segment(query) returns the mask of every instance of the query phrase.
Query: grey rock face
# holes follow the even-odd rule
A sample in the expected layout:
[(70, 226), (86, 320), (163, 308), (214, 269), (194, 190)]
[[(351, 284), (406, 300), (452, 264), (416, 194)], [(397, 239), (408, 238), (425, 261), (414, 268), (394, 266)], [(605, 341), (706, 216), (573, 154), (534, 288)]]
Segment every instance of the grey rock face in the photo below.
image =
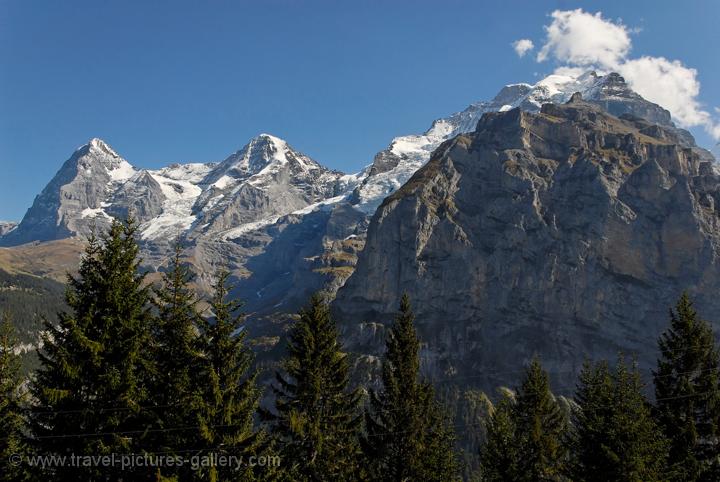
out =
[(245, 265), (251, 275), (237, 285), (236, 295), (247, 302), (247, 311), (263, 313), (286, 310), (291, 311), (304, 304), (314, 292), (324, 287), (333, 293), (352, 271), (357, 255), (363, 244), (361, 238), (367, 227), (367, 220), (364, 214), (344, 202), (301, 215), (296, 214), (285, 216), (270, 228), (272, 240), (257, 256), (251, 257)]
[(86, 145), (78, 149), (63, 165), (53, 179), (37, 197), (17, 228), (0, 239), (0, 244), (8, 246), (34, 241), (42, 241), (67, 238), (76, 235), (88, 236), (93, 226), (101, 229), (108, 224), (109, 218), (104, 211), (108, 198), (117, 186), (135, 174), (134, 168), (123, 159), (101, 140), (93, 139)]
[(343, 319), (355, 321), (355, 334), (349, 326), (351, 343), (363, 344), (359, 328), (374, 322), (389, 323), (403, 292), (411, 294), (421, 334), (428, 343), (426, 366), (436, 377), (467, 376), (479, 386), (490, 388), (516, 380), (516, 371), (535, 354), (540, 355), (559, 387), (572, 391), (575, 374), (586, 357), (614, 359), (618, 351), (636, 355), (643, 369), (655, 362), (656, 338), (667, 323), (667, 309), (685, 288), (689, 290), (702, 314), (712, 320), (720, 320), (716, 295), (720, 286), (720, 210), (720, 177), (711, 162), (704, 159), (673, 126), (659, 126), (633, 116), (616, 118), (577, 96), (567, 105), (544, 104), (539, 114), (517, 110), (484, 114), (475, 131), (442, 143), (429, 162), (398, 191), (385, 200), (374, 215), (354, 274), (339, 291), (334, 307)]
[(148, 171), (144, 170), (139, 172), (123, 184), (118, 190), (113, 193), (106, 211), (110, 215), (119, 219), (133, 218), (140, 223), (148, 222), (161, 214), (163, 209), (163, 204), (166, 199), (161, 186)]
[(604, 76), (583, 95), (588, 101), (601, 107), (607, 112), (619, 117), (624, 114), (628, 114), (645, 119), (651, 123), (657, 124), (668, 127), (674, 127), (670, 112), (662, 107), (646, 100), (629, 88), (623, 77), (616, 73), (610, 73)]

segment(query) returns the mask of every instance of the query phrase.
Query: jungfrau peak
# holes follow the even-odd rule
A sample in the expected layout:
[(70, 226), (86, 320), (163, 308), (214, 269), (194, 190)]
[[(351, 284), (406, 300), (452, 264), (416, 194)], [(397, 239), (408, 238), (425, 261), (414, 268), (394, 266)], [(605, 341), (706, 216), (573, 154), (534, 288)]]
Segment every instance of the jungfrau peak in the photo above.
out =
[[(352, 203), (371, 215), (383, 199), (404, 184), (416, 170), (427, 162), (434, 151), (441, 143), (461, 133), (472, 132), (484, 113), (505, 111), (515, 108), (530, 112), (538, 112), (544, 103), (563, 103), (569, 100), (573, 93), (580, 92), (585, 100), (594, 104), (615, 115), (630, 114), (664, 126), (673, 126), (669, 111), (644, 99), (629, 88), (622, 77), (614, 72), (602, 76), (592, 70), (577, 77), (553, 74), (533, 84), (522, 83), (506, 85), (490, 102), (475, 102), (466, 109), (448, 117), (436, 120), (425, 134), (396, 137), (389, 147), (376, 155), (372, 164), (365, 169), (363, 179), (352, 195)], [(694, 141), (687, 132), (677, 129), (684, 142), (691, 145)]]

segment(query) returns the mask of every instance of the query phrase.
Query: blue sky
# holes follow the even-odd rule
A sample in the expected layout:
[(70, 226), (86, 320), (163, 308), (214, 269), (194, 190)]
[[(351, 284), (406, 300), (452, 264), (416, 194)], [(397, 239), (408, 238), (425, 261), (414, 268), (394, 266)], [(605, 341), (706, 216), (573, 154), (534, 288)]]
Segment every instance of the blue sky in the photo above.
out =
[[(694, 101), (716, 121), (715, 107), (720, 106), (720, 61), (718, 57), (720, 1), (691, 2), (678, 8), (675, 1), (538, 2), (390, 1), (319, 2), (303, 1), (67, 1), (0, 0), (0, 219), (20, 219), (31, 202), (75, 148), (94, 136), (103, 138), (135, 166), (153, 168), (175, 162), (220, 160), (262, 131), (275, 134), (325, 165), (346, 171), (358, 171), (396, 135), (425, 131), (433, 119), (465, 108), (470, 102), (492, 98), (505, 83), (532, 82), (573, 60), (557, 46), (543, 63), (537, 61), (555, 10), (602, 11), (602, 20), (623, 25), (633, 45), (621, 60), (630, 69), (629, 59), (662, 57), (698, 71), (692, 78), (702, 86)], [(536, 47), (520, 59), (510, 44), (518, 39), (530, 39)], [(714, 143), (701, 124), (691, 130), (705, 147)]]

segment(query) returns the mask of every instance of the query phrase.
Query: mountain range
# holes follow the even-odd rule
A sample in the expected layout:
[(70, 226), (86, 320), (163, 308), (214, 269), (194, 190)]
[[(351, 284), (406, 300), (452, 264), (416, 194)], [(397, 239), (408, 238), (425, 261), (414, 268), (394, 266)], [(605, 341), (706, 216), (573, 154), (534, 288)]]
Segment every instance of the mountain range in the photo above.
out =
[[(433, 122), (424, 134), (397, 137), (359, 173), (347, 174), (329, 169), (270, 134), (261, 134), (220, 162), (177, 164), (154, 170), (140, 169), (98, 138), (77, 149), (38, 196), (19, 224), (0, 222), (0, 245), (8, 251), (84, 238), (108, 225), (112, 217), (137, 219), (144, 266), (151, 273), (164, 270), (175, 242), (182, 243), (185, 259), (194, 267), (198, 289), (207, 290), (219, 269), (229, 269), (235, 280), (235, 295), (247, 301), (246, 309), (258, 319), (294, 311), (315, 290), (338, 295), (333, 307), (347, 322), (346, 336), (359, 352), (374, 353), (399, 296), (408, 291), (416, 305), (420, 329), (427, 333), (426, 367), (435, 377), (448, 376), (491, 365), (509, 369), (540, 352), (555, 371), (576, 370), (583, 354), (604, 355), (617, 349), (647, 349), (632, 331), (642, 327), (656, 333), (662, 311), (682, 287), (697, 291), (702, 307), (711, 302), (710, 290), (717, 287), (715, 261), (718, 180), (712, 153), (696, 146), (692, 135), (674, 125), (669, 111), (635, 94), (620, 75), (589, 72), (576, 77), (552, 75), (534, 84), (508, 84), (490, 101), (472, 103), (464, 110)], [(616, 313), (625, 295), (630, 302), (624, 313)], [(483, 383), (502, 382), (502, 377), (488, 377)]]

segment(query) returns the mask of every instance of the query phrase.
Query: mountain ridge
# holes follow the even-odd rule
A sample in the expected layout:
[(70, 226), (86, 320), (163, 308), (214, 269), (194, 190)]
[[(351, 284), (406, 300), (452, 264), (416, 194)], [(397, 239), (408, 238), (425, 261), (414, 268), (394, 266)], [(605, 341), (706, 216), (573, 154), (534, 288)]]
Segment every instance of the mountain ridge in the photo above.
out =
[[(461, 133), (473, 132), (483, 113), (519, 109), (538, 113), (543, 102), (566, 102), (577, 90), (590, 102), (617, 113), (648, 117), (674, 133), (682, 143), (694, 146), (692, 135), (673, 126), (669, 112), (634, 93), (619, 75), (589, 72), (577, 77), (552, 75), (533, 84), (511, 84), (503, 87), (491, 102), (473, 102), (467, 109), (434, 121), (424, 134), (396, 137), (387, 148), (379, 152), (368, 166), (354, 175), (330, 169), (294, 149), (284, 140), (268, 134), (260, 134), (220, 162), (174, 164), (158, 169), (137, 169), (100, 139), (93, 139), (76, 150), (37, 199), (17, 228), (7, 225), (5, 235), (0, 234), (0, 246), (11, 246), (34, 241), (88, 236), (90, 228), (103, 229), (113, 216), (122, 218), (131, 214), (138, 220), (144, 267), (150, 271), (164, 270), (174, 243), (182, 243), (186, 259), (192, 263), (198, 275), (200, 288), (209, 288), (216, 270), (229, 269), (237, 281), (239, 298), (249, 299), (249, 308), (258, 313), (297, 309), (297, 302), (312, 291), (325, 290), (332, 296), (351, 274), (365, 239), (367, 226), (378, 205), (403, 186), (441, 144)], [(294, 286), (280, 280), (286, 273), (276, 264), (278, 258), (292, 266)], [(88, 173), (76, 166), (83, 162), (107, 166)], [(692, 146), (702, 157), (710, 154)]]

